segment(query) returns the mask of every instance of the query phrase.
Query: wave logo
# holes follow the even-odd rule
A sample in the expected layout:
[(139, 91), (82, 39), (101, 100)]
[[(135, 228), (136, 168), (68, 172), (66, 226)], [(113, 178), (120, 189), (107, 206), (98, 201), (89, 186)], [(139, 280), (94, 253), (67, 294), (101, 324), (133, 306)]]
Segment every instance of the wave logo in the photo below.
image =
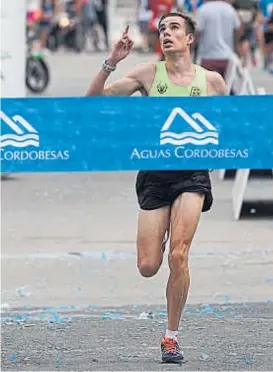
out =
[(2, 121), (14, 132), (6, 134), (0, 136), (0, 147), (4, 147), (11, 146), (19, 148), (30, 146), (39, 147), (39, 136), (37, 131), (33, 128), (31, 124), (27, 122), (24, 118), (18, 115), (14, 115), (11, 120), (3, 111), (0, 111), (1, 125), (1, 134), (2, 132)]
[[(183, 110), (180, 108), (174, 108), (166, 121), (161, 129), (160, 140), (160, 145), (170, 144), (178, 146), (179, 145), (184, 145), (189, 144), (200, 145), (213, 144), (218, 145), (219, 142), (218, 137), (218, 133), (215, 127), (205, 118), (199, 113), (195, 113), (190, 116)], [(179, 133), (171, 131), (170, 132), (170, 128), (173, 124), (177, 117), (182, 118), (190, 127), (193, 131), (187, 131)]]

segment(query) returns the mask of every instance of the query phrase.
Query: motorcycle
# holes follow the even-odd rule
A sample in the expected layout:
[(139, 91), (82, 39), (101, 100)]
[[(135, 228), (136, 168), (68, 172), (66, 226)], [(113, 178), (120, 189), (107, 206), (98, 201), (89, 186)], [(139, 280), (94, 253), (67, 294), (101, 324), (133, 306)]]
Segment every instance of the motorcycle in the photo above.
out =
[(39, 94), (45, 91), (48, 86), (50, 81), (50, 77), (49, 68), (46, 61), (44, 54), (39, 50), (34, 50), (33, 45), (33, 41), (36, 40), (36, 35), (35, 28), (27, 27), (27, 47), (26, 70), (26, 86), (31, 92), (35, 94)]
[(47, 48), (52, 51), (56, 51), (59, 47), (59, 46), (63, 45), (77, 52), (81, 52), (85, 46), (85, 41), (84, 28), (82, 23), (80, 19), (76, 14), (73, 2), (67, 2), (65, 12), (61, 13), (54, 19), (49, 35), (47, 42)]

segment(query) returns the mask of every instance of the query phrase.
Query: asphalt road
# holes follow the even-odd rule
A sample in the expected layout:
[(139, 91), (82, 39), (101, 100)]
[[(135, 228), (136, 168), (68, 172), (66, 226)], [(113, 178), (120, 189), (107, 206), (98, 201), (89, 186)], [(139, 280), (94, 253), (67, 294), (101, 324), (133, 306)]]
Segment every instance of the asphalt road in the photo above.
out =
[(107, 312), (102, 309), (93, 309), (87, 310), (79, 316), (71, 317), (69, 313), (57, 314), (50, 310), (46, 310), (35, 317), (45, 320), (34, 320), (34, 315), (30, 320), (22, 321), (15, 317), (7, 319), (2, 326), (2, 370), (9, 371), (15, 370), (36, 371), (126, 371), (176, 371), (180, 370), (233, 371), (267, 371), (272, 370), (273, 362), (272, 350), (273, 346), (273, 325), (272, 316), (273, 308), (272, 304), (257, 304), (249, 303), (245, 304), (215, 306), (187, 307), (182, 325), (182, 339), (185, 356), (185, 363), (181, 366), (167, 365), (160, 362), (159, 343), (165, 328), (166, 317), (164, 308), (145, 307), (141, 308), (131, 307), (113, 309)]
[[(273, 336), (273, 246), (272, 242), (273, 220), (268, 218), (260, 219), (253, 215), (237, 222), (233, 220), (231, 204), (232, 181), (219, 181), (217, 172), (212, 173), (215, 204), (210, 212), (203, 214), (191, 253), (191, 270), (192, 280), (188, 304), (181, 326), (181, 339), (187, 362), (181, 367), (160, 365), (159, 344), (166, 325), (165, 288), (168, 272), (166, 256), (161, 270), (156, 277), (148, 280), (140, 277), (136, 269), (135, 240), (137, 215), (138, 211), (134, 191), (135, 173), (60, 174), (22, 174), (2, 183), (2, 251), (1, 260), (2, 370), (22, 371), (77, 370), (267, 370), (273, 370), (272, 344)], [(92, 77), (104, 58), (104, 54), (75, 56), (69, 53), (60, 53), (49, 57), (52, 73), (52, 82), (46, 94), (50, 96), (78, 96), (84, 94)], [(253, 180), (249, 185), (247, 194), (250, 199), (272, 198), (272, 181)], [(273, 93), (273, 78), (256, 69), (252, 73), (255, 84)], [(114, 76), (119, 76), (140, 61), (153, 59), (153, 56), (142, 57), (135, 54), (126, 60)]]

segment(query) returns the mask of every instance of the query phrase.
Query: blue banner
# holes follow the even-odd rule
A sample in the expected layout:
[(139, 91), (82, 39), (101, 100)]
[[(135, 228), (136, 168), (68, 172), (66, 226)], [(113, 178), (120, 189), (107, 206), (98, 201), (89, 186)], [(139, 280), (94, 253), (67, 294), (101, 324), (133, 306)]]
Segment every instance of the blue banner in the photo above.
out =
[(233, 169), (243, 168), (258, 169), (273, 169), (273, 95), (257, 96), (195, 97), (176, 98), (122, 97), (42, 98), (2, 99), (1, 116), (1, 160), (2, 172), (61, 172), (84, 171), (121, 171), (142, 170)]

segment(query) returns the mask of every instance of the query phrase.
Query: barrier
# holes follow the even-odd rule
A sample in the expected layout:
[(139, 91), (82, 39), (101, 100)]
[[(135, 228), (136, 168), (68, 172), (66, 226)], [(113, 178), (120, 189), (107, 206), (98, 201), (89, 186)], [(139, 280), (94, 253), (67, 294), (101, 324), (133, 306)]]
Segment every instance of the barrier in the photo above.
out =
[[(253, 83), (248, 69), (243, 67), (238, 57), (234, 54), (232, 58), (230, 59), (225, 79), (229, 94), (232, 90), (235, 95), (252, 95), (257, 94), (261, 95), (265, 94), (264, 88), (260, 87), (255, 88)], [(249, 177), (260, 178), (269, 178), (272, 174), (271, 170), (261, 170), (257, 171), (252, 169), (250, 171)], [(236, 174), (236, 170), (223, 169), (219, 171), (219, 180), (230, 179), (235, 179)]]
[[(236, 170), (232, 169), (221, 169), (219, 172), (219, 180), (230, 179), (234, 179), (234, 182), (232, 190), (232, 205), (235, 221), (240, 218), (243, 206), (245, 202), (245, 195), (249, 179), (257, 178), (260, 179), (269, 179), (273, 180), (273, 169), (266, 169), (256, 170), (251, 167), (251, 169), (240, 169)], [(226, 76), (226, 82), (229, 92), (233, 91), (234, 94), (241, 95), (265, 95), (265, 90), (259, 87), (255, 89), (248, 69), (243, 67), (238, 57), (234, 55), (229, 64)], [(248, 210), (256, 210), (250, 206)], [(271, 125), (273, 125), (273, 118), (271, 121)], [(270, 123), (270, 116), (269, 118), (268, 117)]]
[[(272, 170), (270, 169), (264, 169), (258, 170), (254, 169), (250, 169), (249, 178), (250, 179), (271, 179), (272, 177)], [(237, 172), (236, 168), (232, 170), (230, 169), (226, 170), (219, 170), (219, 179), (222, 180), (235, 180)]]
[(108, 171), (198, 169), (254, 169), (273, 168), (273, 126), (269, 119), (273, 104), (273, 94), (264, 96), (247, 96), (164, 98), (140, 97), (121, 97), (47, 98), (3, 99), (1, 115), (1, 163), (3, 172), (41, 172)]
[[(248, 69), (243, 67), (238, 56), (234, 54), (230, 60), (228, 66), (227, 71), (225, 76), (225, 80), (229, 94), (232, 92), (237, 95), (252, 95), (256, 94), (254, 85), (251, 79)], [(225, 169), (221, 169), (219, 172), (219, 180), (223, 180), (226, 178), (234, 178), (237, 171), (233, 171)]]
[[(246, 202), (245, 197), (248, 181), (250, 177), (250, 169), (238, 169), (236, 173), (235, 180), (232, 190), (232, 205), (234, 217), (235, 221), (236, 220), (240, 219), (243, 206)], [(257, 203), (257, 201), (252, 200), (248, 202), (249, 206), (248, 207), (248, 213), (253, 214), (257, 212), (255, 206)], [(272, 204), (273, 198), (273, 187), (272, 188), (272, 195), (271, 200), (267, 200), (265, 204)], [(267, 216), (273, 216), (273, 210), (271, 205), (270, 211)], [(273, 169), (272, 171), (272, 178), (273, 176)], [(273, 186), (273, 181), (271, 185)], [(262, 189), (261, 192), (262, 195)]]

